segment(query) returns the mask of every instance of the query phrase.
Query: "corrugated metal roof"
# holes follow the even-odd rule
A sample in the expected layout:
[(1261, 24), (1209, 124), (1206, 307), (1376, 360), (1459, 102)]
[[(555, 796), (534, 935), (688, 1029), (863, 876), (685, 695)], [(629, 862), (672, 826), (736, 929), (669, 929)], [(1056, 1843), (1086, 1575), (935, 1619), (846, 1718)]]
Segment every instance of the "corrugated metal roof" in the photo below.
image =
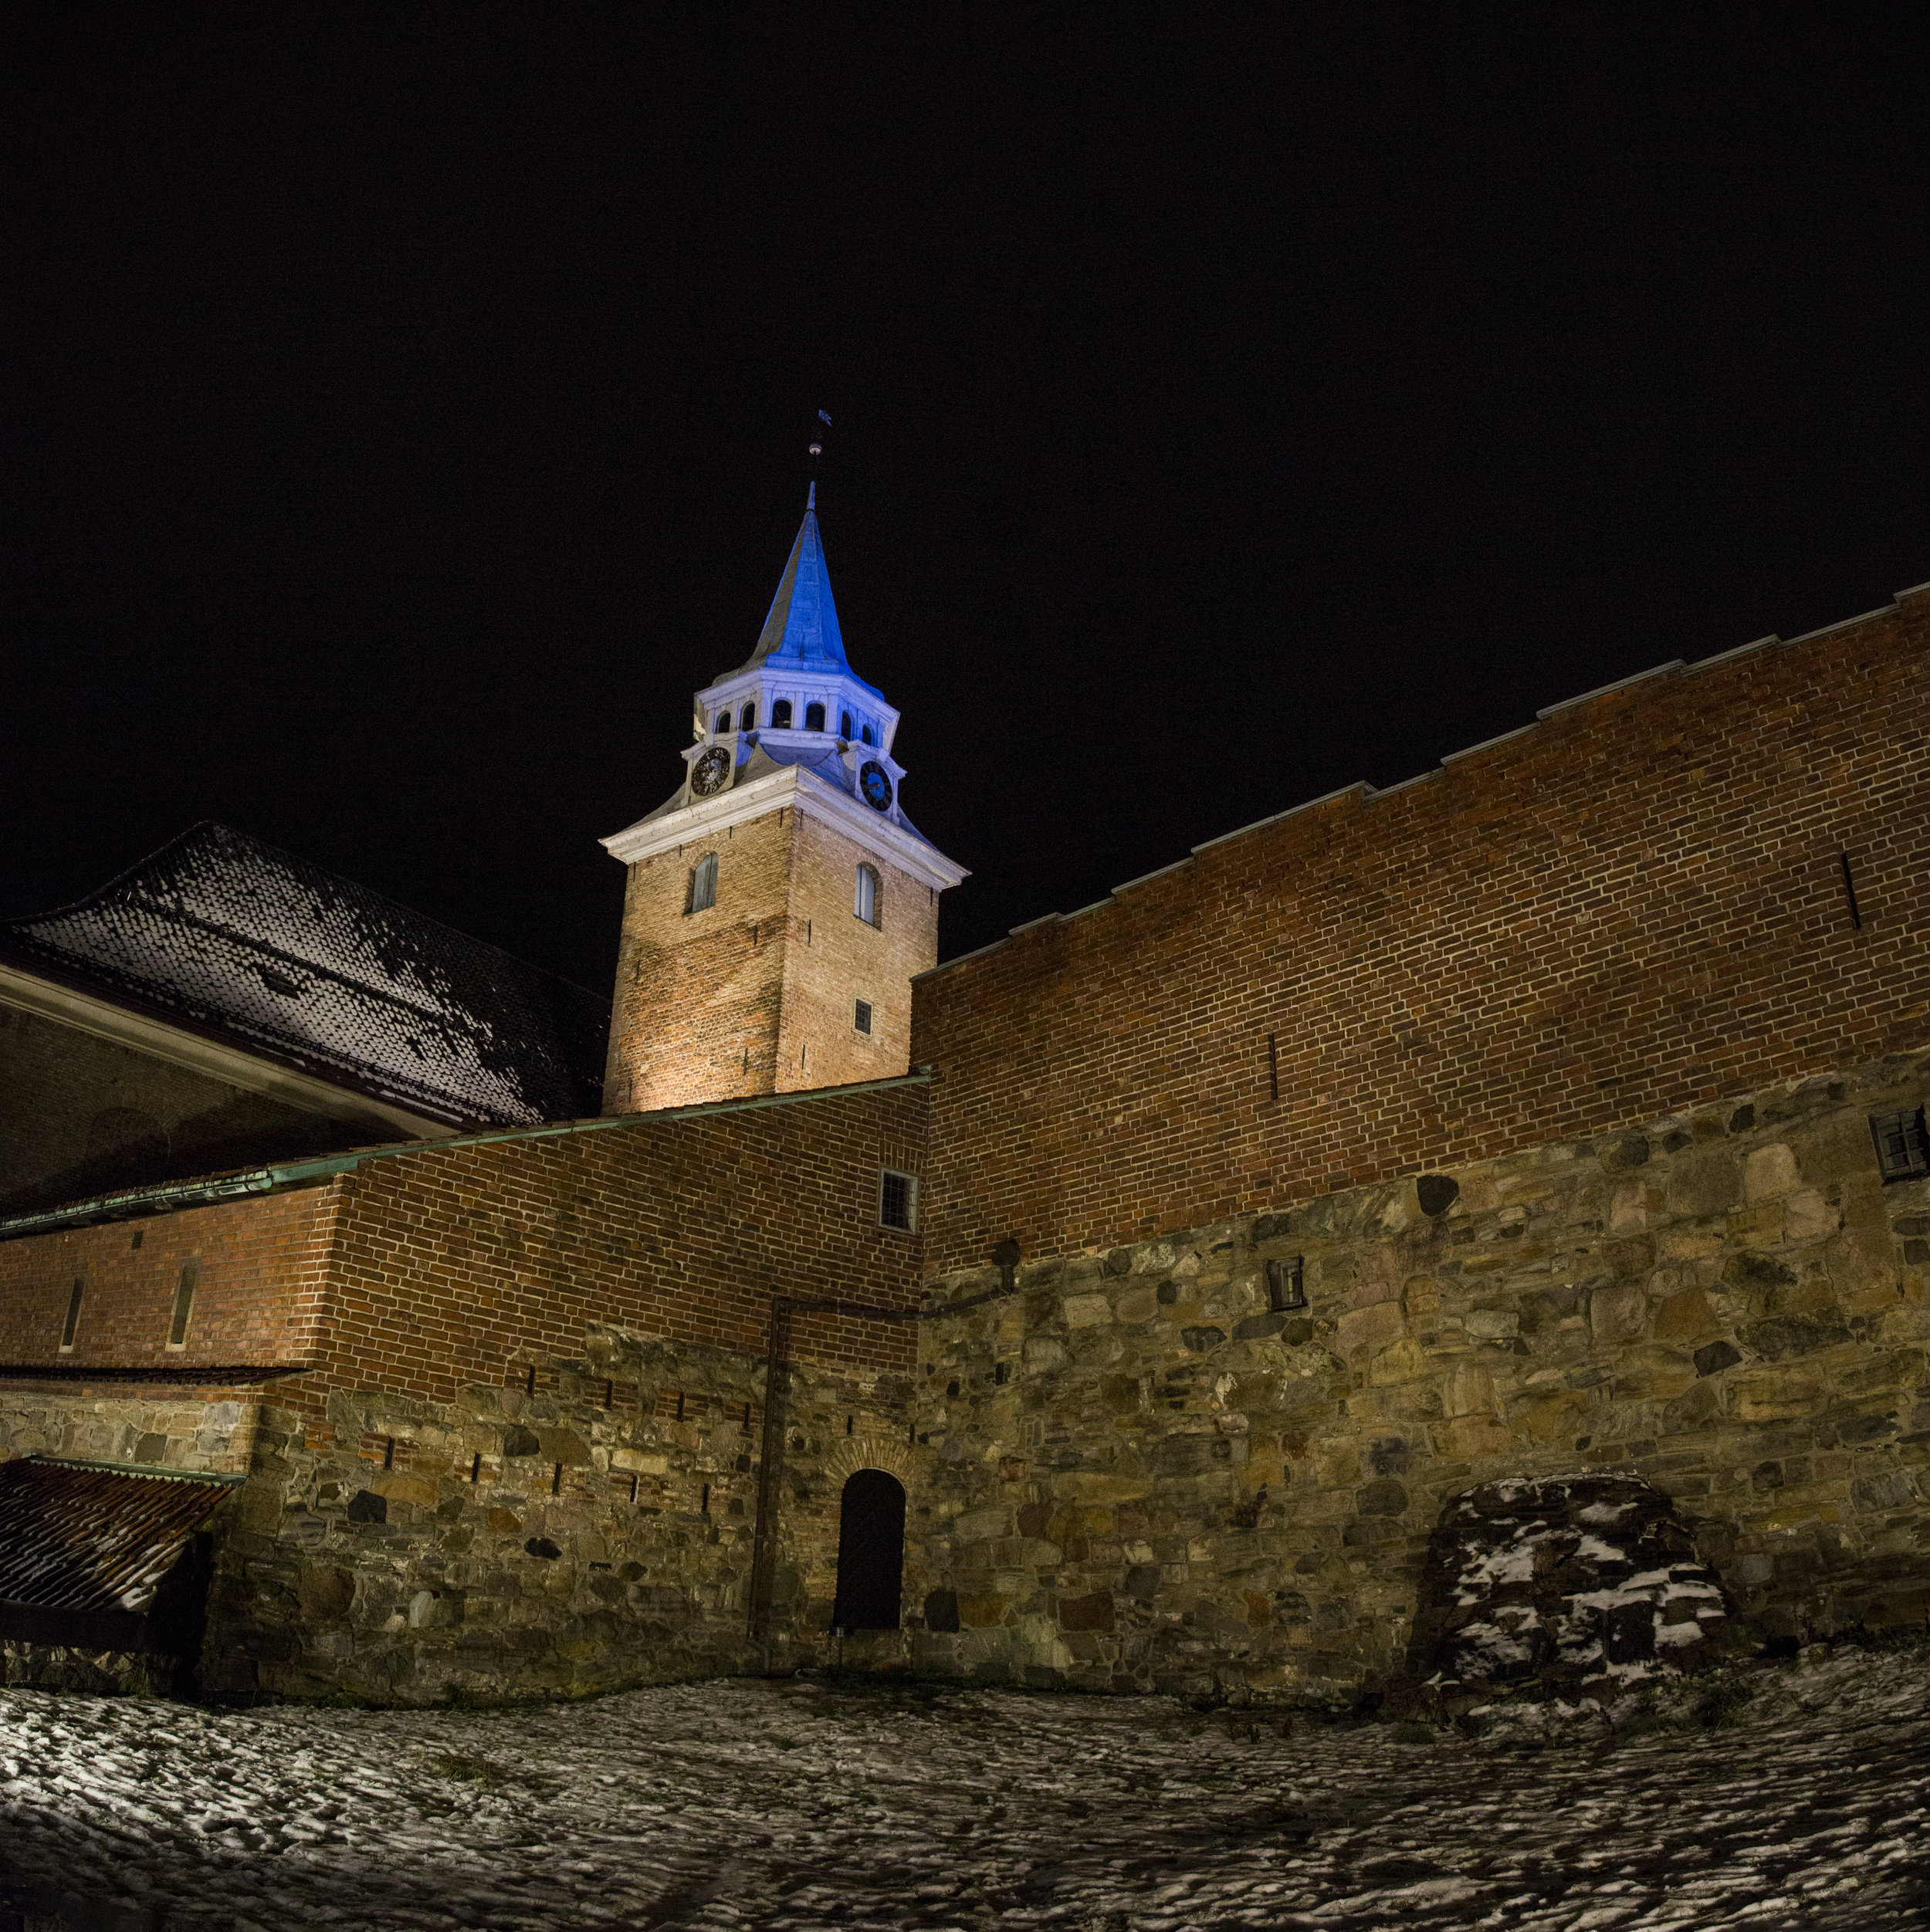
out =
[(517, 1124), (581, 1116), (599, 1108), (608, 1001), (366, 888), (226, 827), (205, 821), (93, 894), (66, 908), (0, 925), (0, 946), (25, 966), (39, 966), (75, 983), (212, 1030), (242, 1046), (384, 1099), (461, 1123)]
[(144, 1611), (191, 1533), (242, 1479), (32, 1455), (0, 1464), (0, 1600), (66, 1609)]

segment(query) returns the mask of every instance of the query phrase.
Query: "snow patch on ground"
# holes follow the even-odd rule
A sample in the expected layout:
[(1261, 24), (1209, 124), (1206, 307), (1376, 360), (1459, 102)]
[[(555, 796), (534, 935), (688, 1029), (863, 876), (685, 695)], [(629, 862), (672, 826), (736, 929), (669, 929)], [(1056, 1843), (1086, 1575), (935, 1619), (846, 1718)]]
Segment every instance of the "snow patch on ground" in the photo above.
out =
[(1922, 1924), (1930, 1887), (1930, 1653), (1834, 1656), (1643, 1685), (1607, 1704), (1507, 1700), (1477, 1714), (1471, 1732), (1410, 1724), (1333, 1725), (1256, 1712), (1195, 1713), (1174, 1703), (791, 1680), (659, 1687), (580, 1704), (491, 1711), (210, 1710), (148, 1700), (0, 1691), (0, 1894), (88, 1898), (157, 1932), (677, 1926), (847, 1932), (859, 1928), (1063, 1928), (1065, 1932), (1187, 1932), (1187, 1928), (1519, 1927), (1528, 1932), (1790, 1926), (1858, 1931)]

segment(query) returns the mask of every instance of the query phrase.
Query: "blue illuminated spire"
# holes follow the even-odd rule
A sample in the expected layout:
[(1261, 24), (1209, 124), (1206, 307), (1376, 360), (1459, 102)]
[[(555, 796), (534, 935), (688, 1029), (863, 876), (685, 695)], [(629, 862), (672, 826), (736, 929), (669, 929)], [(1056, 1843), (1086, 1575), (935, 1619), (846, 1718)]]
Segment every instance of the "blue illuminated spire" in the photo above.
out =
[(848, 669), (824, 555), (822, 540), (815, 514), (815, 481), (810, 486), (807, 509), (754, 651), (742, 668), (747, 669), (772, 661), (793, 663), (801, 667)]

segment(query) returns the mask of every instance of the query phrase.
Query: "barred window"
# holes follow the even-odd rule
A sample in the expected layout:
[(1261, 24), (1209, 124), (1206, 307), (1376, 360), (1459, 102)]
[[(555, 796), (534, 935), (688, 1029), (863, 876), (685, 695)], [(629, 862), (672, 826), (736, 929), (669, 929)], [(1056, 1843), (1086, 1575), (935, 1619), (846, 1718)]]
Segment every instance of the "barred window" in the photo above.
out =
[(713, 908), (716, 902), (718, 858), (714, 852), (704, 856), (690, 873), (686, 912), (693, 913)]
[(1870, 1123), (1882, 1179), (1885, 1183), (1930, 1176), (1930, 1136), (1926, 1136), (1925, 1110), (1921, 1108), (1870, 1117)]
[(878, 1215), (880, 1225), (906, 1232), (916, 1231), (919, 1180), (914, 1176), (896, 1170), (880, 1169)]
[(854, 905), (855, 917), (874, 925), (879, 924), (879, 878), (875, 869), (868, 864), (860, 864), (856, 869)]
[(870, 1003), (863, 1000), (856, 1000), (854, 1004), (854, 1024), (855, 1030), (861, 1034), (868, 1035), (872, 1032), (872, 1009)]

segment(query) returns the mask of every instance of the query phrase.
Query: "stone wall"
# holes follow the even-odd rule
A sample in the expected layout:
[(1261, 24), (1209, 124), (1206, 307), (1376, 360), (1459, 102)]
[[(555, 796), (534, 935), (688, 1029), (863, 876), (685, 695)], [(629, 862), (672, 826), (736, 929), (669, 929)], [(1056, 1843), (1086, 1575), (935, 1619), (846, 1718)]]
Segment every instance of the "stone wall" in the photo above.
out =
[(1399, 787), (1357, 787), (1219, 841), (1076, 915), (1035, 921), (1001, 945), (920, 977), (914, 989), (913, 1062), (936, 1068), (926, 1235), (934, 1271), (970, 1266), (1007, 1234), (1041, 1254), (1141, 1239), (1430, 1167), (1482, 1159), (1711, 1103), (1720, 1096), (1930, 1044), (1922, 968), (1930, 929), (1930, 590), (1865, 619), (1599, 693)]
[[(1498, 1477), (1614, 1473), (1644, 1478), (1674, 1503), (1758, 1639), (1924, 1622), (1930, 1609), (1930, 1181), (1881, 1183), (1867, 1118), (1925, 1098), (1930, 1056), (1749, 1095), (1587, 1140), (1568, 1141), (1111, 1249), (1030, 1260), (1011, 1294), (927, 1330), (917, 1430), (929, 1457), (908, 1564), (912, 1656), (926, 1668), (1098, 1688), (1312, 1696), (1384, 1683), (1403, 1670), (1430, 1535), (1453, 1497)], [(996, 1287), (997, 1272), (962, 1271), (930, 1284), (946, 1298)], [(1268, 1264), (1288, 1301), (1297, 1274), (1307, 1305), (1271, 1309)]]
[(625, 1685), (805, 1663), (823, 1656), (835, 1585), (839, 1481), (855, 1461), (907, 1457), (908, 1376), (795, 1365), (791, 1375), (777, 1517), (772, 1642), (762, 1654), (750, 1639), (747, 1617), (764, 1430), (764, 1358), (592, 1324), (574, 1357), (540, 1356), (513, 1365), (499, 1384), (472, 1386), (439, 1403), (375, 1389), (330, 1392), (326, 1426), (306, 1426), (293, 1409), (266, 1409), (256, 1474), (224, 1545), (202, 1680), (211, 1691), (412, 1702), (577, 1694)]

